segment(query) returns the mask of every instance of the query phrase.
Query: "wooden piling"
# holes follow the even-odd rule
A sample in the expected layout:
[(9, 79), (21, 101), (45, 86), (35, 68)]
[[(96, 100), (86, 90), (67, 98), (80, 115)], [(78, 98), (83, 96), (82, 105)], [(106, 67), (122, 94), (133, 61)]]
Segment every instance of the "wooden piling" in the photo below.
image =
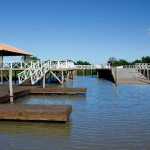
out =
[(13, 93), (12, 80), (12, 69), (9, 69), (9, 90), (10, 102), (13, 103)]
[(46, 77), (45, 73), (46, 71), (44, 66), (43, 75), (43, 88), (45, 88)]
[(3, 84), (3, 71), (0, 71), (0, 74), (1, 84)]

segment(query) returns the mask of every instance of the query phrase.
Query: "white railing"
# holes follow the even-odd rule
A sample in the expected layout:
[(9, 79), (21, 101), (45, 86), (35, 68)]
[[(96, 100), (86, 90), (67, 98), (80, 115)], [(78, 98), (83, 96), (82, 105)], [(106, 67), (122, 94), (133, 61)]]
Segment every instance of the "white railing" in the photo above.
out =
[(108, 68), (110, 69), (111, 68), (109, 64), (102, 64), (98, 65), (77, 65), (75, 66), (77, 70), (78, 69), (95, 69)]
[(29, 67), (20, 73), (18, 74), (19, 84), (20, 84), (30, 77), (31, 77), (31, 76), (40, 66), (40, 62), (38, 61), (34, 63), (32, 62)]
[(134, 65), (124, 65), (123, 68), (130, 68), (143, 69), (149, 69), (150, 67), (150, 63), (137, 63)]
[(36, 63), (34, 63), (29, 67), (20, 73), (18, 74), (19, 84), (20, 84), (26, 80), (31, 77), (31, 84), (33, 85), (39, 80), (43, 77), (44, 71), (45, 68), (45, 73), (46, 73), (51, 69), (62, 69), (60, 68), (65, 69), (66, 67), (66, 69), (70, 68), (75, 69), (74, 63), (70, 61), (66, 60), (68, 61), (48, 61), (44, 63), (40, 63), (38, 60)]
[[(43, 66), (42, 66), (35, 71), (31, 76), (31, 84), (33, 85), (39, 80), (43, 77), (43, 75), (47, 73), (49, 71), (50, 67), (49, 63), (50, 64), (49, 62), (45, 62), (47, 63), (43, 64)], [(44, 74), (44, 72), (45, 72), (45, 73)]]
[[(2, 63), (2, 67), (0, 68), (9, 69), (15, 69), (13, 68), (23, 69), (31, 67), (35, 65), (35, 63), (37, 66), (37, 63), (36, 62), (38, 61), (32, 61), (27, 62), (19, 61), (18, 62), (14, 61), (3, 61)], [(40, 64), (41, 63), (38, 64), (39, 66)]]
[(63, 68), (75, 68), (74, 62), (69, 61), (65, 60), (67, 61), (49, 61), (49, 64), (50, 68), (55, 69), (56, 68), (60, 68), (58, 69)]
[(146, 69), (150, 68), (150, 63), (136, 63), (135, 66), (135, 68), (142, 69)]

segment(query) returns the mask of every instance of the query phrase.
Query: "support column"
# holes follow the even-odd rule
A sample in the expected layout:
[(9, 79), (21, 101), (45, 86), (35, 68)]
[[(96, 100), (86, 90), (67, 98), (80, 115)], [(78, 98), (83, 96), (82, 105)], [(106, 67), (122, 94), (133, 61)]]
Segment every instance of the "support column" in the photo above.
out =
[(91, 76), (93, 76), (93, 70), (91, 68)]
[(73, 79), (71, 80), (74, 80), (75, 72), (75, 70), (73, 70)]
[(13, 103), (13, 93), (12, 80), (12, 69), (9, 69), (9, 92), (10, 98), (10, 102)]
[(143, 69), (143, 74), (145, 77), (145, 69)]
[(117, 86), (117, 68), (115, 66), (115, 83)]
[(44, 66), (43, 75), (43, 88), (45, 88), (45, 82), (46, 78), (45, 73), (45, 68)]
[(97, 69), (97, 78), (99, 78), (99, 73)]
[(15, 86), (16, 84), (16, 69), (15, 71)]
[(84, 68), (83, 70), (83, 77), (84, 75)]
[[(3, 68), (3, 55), (1, 50), (0, 53), (0, 68)], [(3, 71), (1, 69), (0, 74), (0, 83), (3, 84)]]
[(62, 70), (62, 85), (64, 81), (64, 75)]
[(147, 69), (147, 78), (149, 81), (149, 69)]
[(3, 71), (1, 69), (0, 74), (0, 84), (3, 84)]

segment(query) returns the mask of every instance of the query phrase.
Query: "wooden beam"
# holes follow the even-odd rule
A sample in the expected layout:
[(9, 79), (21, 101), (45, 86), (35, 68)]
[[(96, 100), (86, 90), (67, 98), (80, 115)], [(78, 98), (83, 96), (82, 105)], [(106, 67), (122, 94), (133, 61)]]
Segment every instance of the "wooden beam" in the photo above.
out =
[(63, 84), (61, 80), (52, 72), (54, 71), (50, 71), (51, 74), (62, 84)]

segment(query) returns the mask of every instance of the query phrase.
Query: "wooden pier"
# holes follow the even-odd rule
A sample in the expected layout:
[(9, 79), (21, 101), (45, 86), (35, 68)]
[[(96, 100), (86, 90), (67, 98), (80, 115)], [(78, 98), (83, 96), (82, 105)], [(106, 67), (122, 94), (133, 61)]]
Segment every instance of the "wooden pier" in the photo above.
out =
[[(63, 122), (67, 121), (72, 111), (72, 106), (70, 105), (55, 105), (29, 104), (3, 104), (4, 102), (8, 102), (10, 98), (9, 91), (9, 85), (0, 85), (0, 120), (13, 120), (32, 121), (56, 121)], [(53, 87), (47, 88), (43, 88), (39, 86), (23, 86), (13, 85), (13, 97), (14, 99), (18, 97), (23, 96), (27, 94), (80, 94), (85, 94), (86, 92), (86, 88), (51, 88)]]
[[(85, 94), (86, 92), (86, 88), (57, 88), (51, 87), (43, 88), (40, 86), (23, 86), (13, 85), (13, 98), (16, 99), (18, 97), (29, 94)], [(10, 98), (9, 91), (9, 85), (0, 85), (0, 103), (8, 102)]]
[(13, 120), (30, 121), (59, 121), (59, 122), (63, 121), (63, 122), (67, 121), (67, 120), (70, 115), (72, 111), (72, 106), (70, 105), (49, 105), (25, 104), (1, 104), (0, 107), (0, 119), (3, 120)]

